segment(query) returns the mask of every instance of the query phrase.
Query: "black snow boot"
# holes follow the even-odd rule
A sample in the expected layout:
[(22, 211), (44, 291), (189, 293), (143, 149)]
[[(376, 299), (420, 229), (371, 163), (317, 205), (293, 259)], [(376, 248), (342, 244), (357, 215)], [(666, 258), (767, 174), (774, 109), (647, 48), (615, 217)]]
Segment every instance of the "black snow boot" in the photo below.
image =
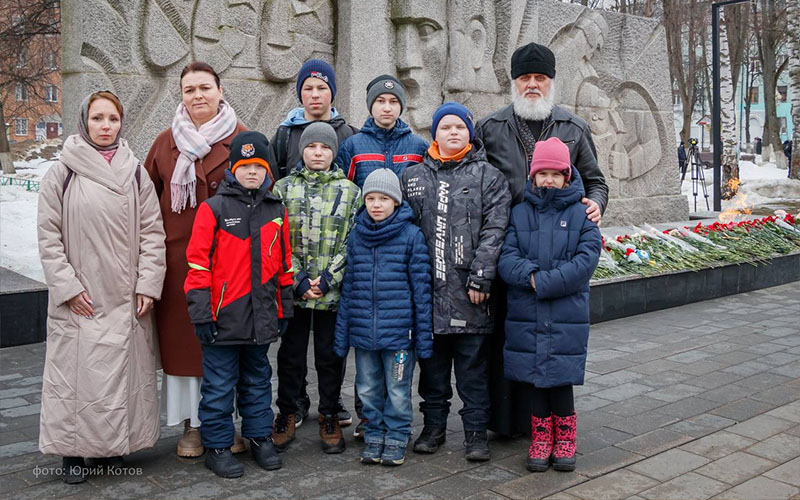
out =
[(62, 462), (62, 480), (67, 484), (79, 484), (85, 482), (86, 478), (84, 474), (85, 463), (83, 457), (63, 457)]
[(446, 427), (437, 427), (425, 425), (419, 436), (414, 443), (413, 447), (413, 451), (417, 453), (423, 453), (430, 454), (435, 453), (438, 449), (446, 440)]
[(244, 467), (233, 455), (230, 448), (214, 448), (206, 450), (205, 462), (205, 466), (212, 471), (218, 476), (224, 478), (237, 478), (242, 476), (244, 472)]
[(282, 460), (278, 454), (278, 451), (273, 442), (271, 437), (265, 437), (267, 438), (250, 439), (252, 456), (259, 466), (266, 470), (276, 470), (282, 468)]
[(491, 457), (488, 445), (488, 440), (486, 431), (465, 431), (465, 440), (464, 444), (465, 448), (465, 458), (469, 461), (476, 461), (481, 462), (490, 460)]

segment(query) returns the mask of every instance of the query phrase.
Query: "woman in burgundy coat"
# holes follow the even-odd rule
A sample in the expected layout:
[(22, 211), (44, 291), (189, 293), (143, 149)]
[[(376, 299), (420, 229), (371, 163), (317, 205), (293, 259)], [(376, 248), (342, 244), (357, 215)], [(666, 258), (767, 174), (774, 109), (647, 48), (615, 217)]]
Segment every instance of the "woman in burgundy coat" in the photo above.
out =
[[(183, 285), (188, 271), (186, 251), (197, 208), (201, 202), (214, 195), (222, 181), (227, 167), (231, 141), (239, 132), (247, 130), (238, 120), (232, 107), (222, 98), (223, 90), (217, 73), (205, 62), (193, 62), (183, 69), (180, 80), (182, 100), (176, 111), (172, 126), (158, 135), (146, 158), (145, 167), (156, 188), (166, 234), (166, 275), (161, 299), (155, 307), (161, 361), (165, 375), (162, 387), (166, 401), (168, 425), (184, 424), (184, 435), (178, 442), (177, 455), (187, 457), (198, 457), (204, 452), (199, 433), (200, 422), (197, 415), (202, 377), (201, 348), (189, 319)], [(245, 451), (245, 445), (237, 433), (233, 452)]]

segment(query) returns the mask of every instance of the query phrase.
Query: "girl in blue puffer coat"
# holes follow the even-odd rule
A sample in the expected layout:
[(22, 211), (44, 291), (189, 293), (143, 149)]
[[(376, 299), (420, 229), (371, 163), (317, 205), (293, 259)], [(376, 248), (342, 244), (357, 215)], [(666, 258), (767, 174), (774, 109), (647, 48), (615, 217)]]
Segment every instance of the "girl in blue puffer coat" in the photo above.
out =
[(556, 137), (537, 144), (532, 157), (530, 176), (524, 193), (526, 201), (514, 207), (498, 266), (499, 275), (508, 285), (508, 310), (504, 351), (504, 371), (506, 379), (530, 384), (532, 442), (525, 462), (529, 471), (544, 472), (552, 459), (554, 470), (571, 471), (575, 469), (576, 418), (572, 385), (583, 385), (589, 330), (589, 281), (598, 262), (601, 249), (601, 236), (597, 225), (587, 219), (584, 206), (579, 201), (585, 196), (582, 182), (576, 169), (571, 166), (569, 148)]
[(399, 181), (395, 173), (386, 168), (373, 171), (365, 180), (362, 191), (365, 203), (356, 215), (356, 224), (348, 237), (347, 250), (347, 263), (337, 317), (334, 348), (337, 355), (346, 358), (350, 345), (356, 349), (356, 388), (363, 404), (363, 413), (366, 420), (364, 434), (366, 445), (360, 457), (362, 464), (400, 465), (404, 462), (413, 416), (411, 385), (416, 358), (431, 358), (433, 345), (432, 323), (431, 266), (427, 247), (422, 230), (412, 223), (414, 214), (408, 203), (403, 202)]

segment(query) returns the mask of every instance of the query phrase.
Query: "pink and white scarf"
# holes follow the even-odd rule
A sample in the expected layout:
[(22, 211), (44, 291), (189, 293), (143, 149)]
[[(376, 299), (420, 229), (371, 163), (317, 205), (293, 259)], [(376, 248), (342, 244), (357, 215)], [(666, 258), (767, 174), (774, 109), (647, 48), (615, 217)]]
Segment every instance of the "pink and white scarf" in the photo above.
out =
[(177, 107), (171, 129), (177, 147), (180, 153), (170, 182), (171, 204), (172, 211), (178, 213), (184, 210), (188, 201), (191, 207), (196, 207), (196, 177), (195, 162), (199, 159), (204, 158), (210, 151), (212, 146), (233, 133), (238, 122), (235, 112), (224, 100), (220, 100), (219, 111), (213, 119), (196, 128), (185, 106), (182, 102)]

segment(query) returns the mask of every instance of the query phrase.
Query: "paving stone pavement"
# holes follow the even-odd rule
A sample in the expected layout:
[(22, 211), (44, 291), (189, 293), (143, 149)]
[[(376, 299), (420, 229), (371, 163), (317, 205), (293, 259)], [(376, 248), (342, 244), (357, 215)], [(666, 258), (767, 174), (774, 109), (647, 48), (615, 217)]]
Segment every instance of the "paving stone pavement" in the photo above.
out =
[[(235, 499), (288, 498), (492, 499), (496, 498), (569, 500), (620, 499), (800, 499), (800, 281), (791, 284), (593, 325), (590, 337), (586, 384), (576, 388), (579, 463), (575, 473), (528, 473), (523, 466), (529, 440), (491, 437), (492, 461), (480, 465), (463, 460), (463, 434), (456, 412), (460, 405), (456, 396), (446, 444), (435, 456), (409, 454), (406, 464), (396, 468), (361, 465), (358, 461), (361, 443), (352, 439), (352, 427), (346, 428), (348, 450), (340, 455), (324, 455), (319, 448), (315, 413), (298, 431), (298, 439), (283, 457), (283, 469), (264, 473), (244, 454), (245, 476), (237, 480), (218, 479), (203, 467), (202, 460), (179, 459), (174, 452), (180, 429), (164, 427), (157, 446), (125, 458), (124, 475), (93, 476), (83, 485), (67, 486), (51, 473), (60, 464), (59, 458), (40, 455), (37, 445), (44, 344), (0, 349), (0, 498), (82, 498), (123, 500), (140, 498)], [(350, 356), (344, 390), (345, 403), (352, 409), (354, 361)], [(312, 362), (308, 387), (315, 402), (317, 390)], [(420, 414), (415, 414), (415, 436), (421, 428)]]

